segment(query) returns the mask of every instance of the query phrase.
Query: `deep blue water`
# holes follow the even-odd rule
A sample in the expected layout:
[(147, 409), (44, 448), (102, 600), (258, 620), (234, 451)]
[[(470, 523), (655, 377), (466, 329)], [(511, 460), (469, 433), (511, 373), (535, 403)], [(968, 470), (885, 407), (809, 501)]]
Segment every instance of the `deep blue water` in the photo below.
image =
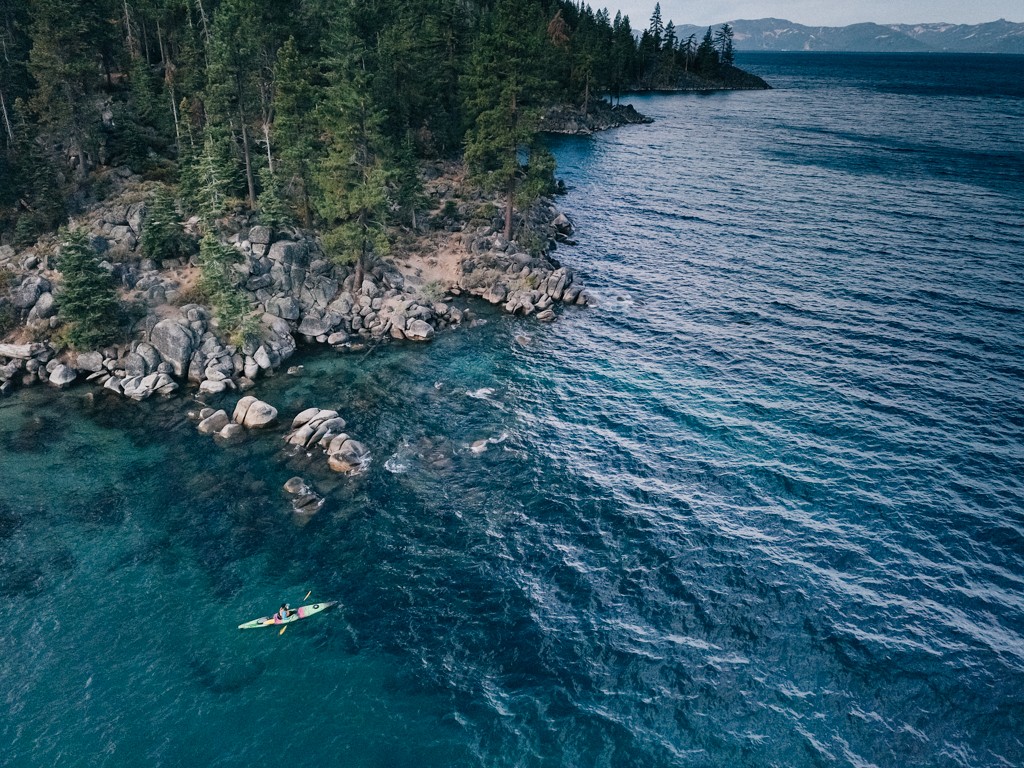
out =
[[(282, 454), (279, 429), (232, 448), (217, 447), (185, 419), (189, 399), (140, 404), (27, 391), (0, 403), (0, 761), (20, 766), (239, 765), (278, 758), (290, 766), (1017, 766), (1024, 757), (1024, 58), (749, 54), (739, 61), (777, 86), (768, 92), (636, 98), (656, 123), (553, 144), (571, 193), (560, 201), (579, 226), (579, 245), (559, 252), (593, 287), (599, 306), (566, 312), (552, 327), (490, 314), (488, 325), (441, 336), (429, 347), (390, 347), (363, 358), (308, 354), (303, 376), (269, 379), (257, 392), (288, 416), (310, 405), (337, 408), (376, 457), (364, 479), (339, 483), (324, 466)], [(277, 634), (234, 627), (309, 591), (342, 607)], [(305, 527), (292, 520), (280, 485), (298, 472), (328, 494), (328, 505)], [(496, 441), (481, 455), (467, 446), (488, 436)]]

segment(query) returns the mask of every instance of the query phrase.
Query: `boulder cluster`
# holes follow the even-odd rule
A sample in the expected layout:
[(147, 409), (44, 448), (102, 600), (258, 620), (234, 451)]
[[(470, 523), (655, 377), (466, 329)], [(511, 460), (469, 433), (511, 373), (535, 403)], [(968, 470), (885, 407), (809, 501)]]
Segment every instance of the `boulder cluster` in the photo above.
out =
[[(526, 252), (517, 244), (509, 241), (486, 225), (473, 233), (464, 233), (462, 237), (470, 256), (462, 261), (462, 273), (457, 289), (482, 298), (492, 304), (499, 305), (509, 314), (536, 315), (538, 320), (549, 322), (555, 319), (554, 306), (558, 303), (578, 305), (587, 305), (589, 297), (570, 269), (559, 265), (545, 253), (537, 257)], [(571, 221), (552, 206), (541, 212), (549, 217), (547, 227), (551, 241), (568, 241), (573, 229)]]
[(329, 467), (337, 473), (354, 474), (365, 470), (370, 460), (369, 450), (361, 443), (344, 432), (346, 421), (335, 411), (313, 407), (300, 412), (292, 421), (291, 429), (284, 439), (290, 445), (301, 451), (309, 451), (322, 450), (327, 457)]
[(246, 396), (239, 400), (230, 419), (225, 409), (204, 408), (196, 415), (199, 420), (197, 429), (201, 434), (212, 435), (228, 442), (236, 441), (244, 435), (244, 429), (258, 429), (270, 426), (277, 420), (278, 412), (276, 408), (254, 397)]

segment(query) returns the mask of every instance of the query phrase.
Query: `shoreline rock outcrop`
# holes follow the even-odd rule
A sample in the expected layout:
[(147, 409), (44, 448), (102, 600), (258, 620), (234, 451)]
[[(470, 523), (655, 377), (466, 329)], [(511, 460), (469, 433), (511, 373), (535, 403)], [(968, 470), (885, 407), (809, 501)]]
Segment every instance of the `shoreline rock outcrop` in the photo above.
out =
[[(41, 381), (63, 388), (82, 381), (134, 400), (175, 393), (188, 386), (205, 398), (247, 390), (261, 377), (279, 370), (301, 345), (325, 344), (339, 351), (363, 351), (388, 341), (429, 342), (442, 330), (460, 326), (474, 317), (463, 298), (481, 298), (511, 313), (551, 322), (559, 305), (586, 305), (588, 298), (579, 280), (550, 254), (560, 244), (572, 244), (573, 225), (547, 197), (517, 216), (517, 240), (507, 241), (499, 231), (500, 207), (480, 194), (463, 191), (458, 167), (438, 164), (426, 185), (439, 212), (414, 238), (414, 256), (379, 259), (362, 271), (330, 261), (316, 232), (287, 227), (274, 230), (239, 214), (219, 221), (221, 243), (237, 251), (237, 262), (231, 268), (234, 284), (258, 330), (241, 339), (227, 339), (210, 308), (197, 303), (179, 303), (199, 277), (198, 259), (185, 248), (180, 258), (166, 259), (159, 265), (141, 256), (140, 244), (147, 209), (140, 196), (152, 184), (127, 181), (121, 197), (102, 204), (93, 214), (83, 217), (104, 266), (118, 280), (123, 297), (146, 311), (131, 329), (132, 341), (77, 353), (62, 350), (54, 334), (59, 333), (60, 273), (51, 267), (52, 238), (19, 255), (9, 245), (0, 248), (0, 322), (7, 310), (16, 321), (10, 343), (0, 343), (0, 395)], [(442, 253), (449, 266), (439, 281), (421, 277)], [(186, 222), (185, 233), (196, 234), (196, 219)]]
[(587, 135), (628, 125), (651, 124), (653, 120), (639, 112), (630, 104), (619, 104), (613, 105), (604, 100), (592, 100), (587, 110), (580, 107), (565, 105), (552, 106), (542, 114), (540, 127), (542, 131), (553, 134), (572, 135)]

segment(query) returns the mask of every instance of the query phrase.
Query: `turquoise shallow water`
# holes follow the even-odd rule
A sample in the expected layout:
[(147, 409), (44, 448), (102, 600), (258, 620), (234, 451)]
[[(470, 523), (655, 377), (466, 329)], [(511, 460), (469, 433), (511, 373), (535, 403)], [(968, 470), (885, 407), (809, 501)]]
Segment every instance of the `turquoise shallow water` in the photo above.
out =
[[(571, 193), (560, 202), (580, 226), (579, 246), (559, 254), (592, 284), (600, 306), (567, 312), (553, 327), (488, 314), (486, 325), (442, 336), (429, 347), (392, 347), (363, 358), (308, 353), (302, 376), (269, 379), (257, 392), (287, 415), (312, 405), (337, 408), (375, 455), (366, 477), (340, 484), (321, 464), (283, 454), (280, 428), (226, 449), (195, 433), (186, 399), (140, 404), (31, 390), (0, 402), (0, 736), (11, 764), (31, 766), (239, 765), (279, 755), (293, 766), (1021, 765), (1024, 761), (1024, 363), (1024, 139), (1024, 58), (750, 55), (745, 64), (778, 87), (773, 92), (636, 98), (656, 123), (553, 144)], [(342, 606), (279, 635), (234, 628), (310, 591)], [(300, 473), (329, 495), (326, 507), (305, 527), (293, 520), (280, 485)], [(494, 440), (482, 455), (468, 449), (482, 437)]]

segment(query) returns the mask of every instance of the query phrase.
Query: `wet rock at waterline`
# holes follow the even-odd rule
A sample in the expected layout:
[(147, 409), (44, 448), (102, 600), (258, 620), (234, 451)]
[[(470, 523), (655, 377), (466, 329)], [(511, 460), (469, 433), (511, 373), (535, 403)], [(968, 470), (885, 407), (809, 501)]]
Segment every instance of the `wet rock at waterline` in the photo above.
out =
[(344, 430), (346, 423), (334, 410), (310, 408), (297, 415), (292, 421), (292, 429), (285, 438), (286, 442), (299, 449), (308, 451), (321, 450), (326, 454), (330, 468), (338, 473), (354, 474), (364, 470), (370, 459), (370, 452), (363, 444), (351, 438)]
[(274, 422), (278, 415), (277, 408), (252, 396), (247, 396), (240, 399), (233, 412), (233, 421), (238, 424), (250, 429), (266, 427)]

